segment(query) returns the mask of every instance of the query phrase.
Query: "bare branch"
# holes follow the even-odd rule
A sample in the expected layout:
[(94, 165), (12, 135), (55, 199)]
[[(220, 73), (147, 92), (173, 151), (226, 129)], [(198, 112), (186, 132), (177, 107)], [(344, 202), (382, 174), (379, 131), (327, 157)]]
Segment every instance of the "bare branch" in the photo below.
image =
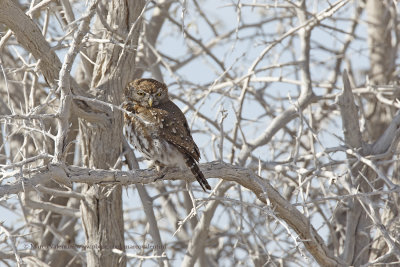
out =
[[(252, 191), (259, 200), (266, 204), (269, 202), (279, 218), (283, 219), (299, 236), (301, 240), (309, 251), (322, 266), (335, 266), (340, 265), (340, 261), (334, 258), (324, 244), (322, 239), (314, 228), (310, 224), (309, 220), (287, 201), (281, 197), (279, 193), (265, 180), (260, 178), (251, 171), (245, 168), (225, 163), (218, 161), (202, 164), (200, 167), (206, 178), (217, 177), (229, 181), (235, 182)], [(62, 166), (58, 164), (52, 164), (47, 167), (43, 167), (39, 170), (27, 171), (31, 177), (30, 184), (21, 184), (20, 182), (0, 187), (0, 197), (21, 192), (23, 189), (28, 190), (38, 183), (43, 183), (53, 177), (59, 175), (60, 172), (64, 172), (71, 182), (80, 183), (106, 185), (117, 184), (121, 185), (140, 184), (148, 184), (154, 182), (154, 177), (157, 177), (155, 171), (151, 170), (134, 170), (136, 172), (114, 171), (90, 169), (73, 166)], [(173, 169), (165, 175), (164, 180), (187, 180), (194, 182), (195, 178), (183, 171)]]
[(354, 102), (354, 99), (349, 79), (346, 70), (343, 73), (343, 92), (339, 95), (337, 99), (337, 103), (340, 108), (342, 118), (343, 126), (343, 130), (346, 143), (348, 145), (352, 148), (360, 148), (362, 145), (361, 134), (359, 124), (358, 109)]

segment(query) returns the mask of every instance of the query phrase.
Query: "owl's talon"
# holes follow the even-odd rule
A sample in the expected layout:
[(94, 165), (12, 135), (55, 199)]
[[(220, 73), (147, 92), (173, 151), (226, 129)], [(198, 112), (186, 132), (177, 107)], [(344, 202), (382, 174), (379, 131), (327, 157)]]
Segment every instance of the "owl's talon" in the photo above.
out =
[(158, 164), (154, 165), (151, 167), (155, 169), (157, 173), (157, 177), (154, 180), (154, 182), (160, 180), (164, 178), (167, 172), (166, 167), (158, 165)]
[(162, 174), (154, 179), (154, 183), (155, 182), (164, 178), (166, 174), (167, 173), (162, 173)]

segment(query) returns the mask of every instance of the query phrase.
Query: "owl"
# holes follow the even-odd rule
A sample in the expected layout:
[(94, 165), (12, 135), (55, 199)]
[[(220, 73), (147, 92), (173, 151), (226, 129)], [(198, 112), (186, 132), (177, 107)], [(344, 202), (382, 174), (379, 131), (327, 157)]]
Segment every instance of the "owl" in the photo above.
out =
[(133, 147), (140, 151), (144, 158), (151, 161), (152, 166), (156, 167), (159, 172), (167, 167), (178, 167), (182, 169), (189, 168), (201, 186), (204, 191), (211, 188), (197, 164), (200, 158), (200, 152), (191, 135), (186, 118), (181, 110), (169, 99), (167, 86), (164, 84), (153, 79), (137, 79), (127, 84), (124, 93), (124, 109), (134, 114), (124, 113), (124, 134), (129, 144)]

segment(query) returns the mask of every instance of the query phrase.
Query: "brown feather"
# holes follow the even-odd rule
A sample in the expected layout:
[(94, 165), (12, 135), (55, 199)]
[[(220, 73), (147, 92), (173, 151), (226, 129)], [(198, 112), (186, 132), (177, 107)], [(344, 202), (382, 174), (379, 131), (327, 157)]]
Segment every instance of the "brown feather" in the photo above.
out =
[(124, 108), (134, 114), (132, 117), (129, 113), (124, 115), (125, 123), (125, 134), (128, 142), (142, 153), (145, 158), (152, 161), (157, 166), (177, 166), (181, 167), (186, 165), (191, 171), (203, 189), (212, 189), (211, 188), (197, 164), (200, 158), (200, 152), (191, 135), (186, 118), (183, 113), (168, 97), (168, 90), (165, 84), (152, 79), (139, 79), (133, 81), (128, 84), (124, 91), (125, 101)]

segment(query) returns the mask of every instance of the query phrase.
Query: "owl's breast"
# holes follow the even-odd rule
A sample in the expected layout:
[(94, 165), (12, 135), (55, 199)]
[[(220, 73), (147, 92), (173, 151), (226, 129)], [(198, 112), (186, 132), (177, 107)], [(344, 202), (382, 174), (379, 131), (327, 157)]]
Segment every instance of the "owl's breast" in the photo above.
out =
[(127, 141), (132, 148), (136, 149), (143, 154), (143, 155), (148, 161), (154, 158), (155, 154), (159, 153), (160, 147), (162, 140), (159, 139), (160, 135), (160, 131), (162, 128), (159, 123), (148, 116), (141, 116), (138, 113), (137, 116), (125, 116), (125, 122), (123, 131)]

